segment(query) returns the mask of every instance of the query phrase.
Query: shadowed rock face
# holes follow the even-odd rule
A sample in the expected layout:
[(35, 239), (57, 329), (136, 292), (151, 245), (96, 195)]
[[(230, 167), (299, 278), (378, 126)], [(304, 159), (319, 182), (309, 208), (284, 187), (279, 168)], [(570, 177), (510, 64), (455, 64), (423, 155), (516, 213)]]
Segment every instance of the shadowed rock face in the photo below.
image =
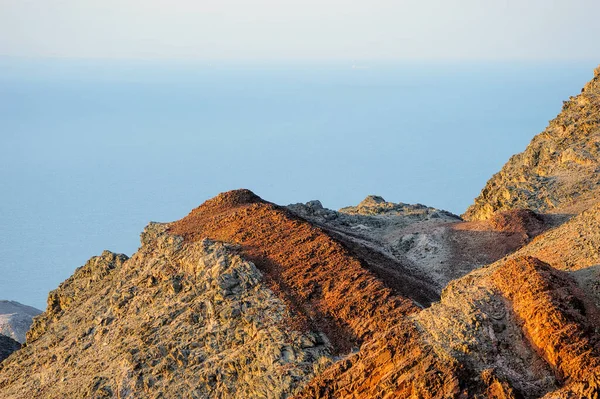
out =
[(475, 202), (462, 217), (468, 220), (479, 220), (488, 219), (494, 212), (515, 209), (531, 209), (537, 212), (575, 214), (579, 213), (598, 201), (600, 185), (600, 76), (596, 73), (593, 79), (584, 86), (581, 93), (565, 102), (561, 113), (549, 125), (546, 130), (535, 137), (524, 152), (513, 156), (501, 170), (490, 179)]
[(0, 363), (14, 352), (20, 349), (21, 347), (20, 343), (16, 341), (9, 337), (0, 334)]

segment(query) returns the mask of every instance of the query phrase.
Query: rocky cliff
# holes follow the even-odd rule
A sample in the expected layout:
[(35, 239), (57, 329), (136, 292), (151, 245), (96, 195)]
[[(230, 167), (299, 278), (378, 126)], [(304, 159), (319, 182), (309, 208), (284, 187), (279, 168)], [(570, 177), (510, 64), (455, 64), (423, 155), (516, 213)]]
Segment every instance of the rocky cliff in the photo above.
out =
[(583, 87), (580, 94), (565, 101), (561, 112), (544, 131), (535, 137), (524, 152), (513, 156), (501, 170), (489, 180), (474, 204), (463, 214), (466, 220), (479, 220), (488, 219), (496, 211), (516, 209), (529, 209), (544, 213), (562, 213), (572, 215), (581, 212), (598, 201), (600, 191), (600, 67), (596, 69), (594, 78)]

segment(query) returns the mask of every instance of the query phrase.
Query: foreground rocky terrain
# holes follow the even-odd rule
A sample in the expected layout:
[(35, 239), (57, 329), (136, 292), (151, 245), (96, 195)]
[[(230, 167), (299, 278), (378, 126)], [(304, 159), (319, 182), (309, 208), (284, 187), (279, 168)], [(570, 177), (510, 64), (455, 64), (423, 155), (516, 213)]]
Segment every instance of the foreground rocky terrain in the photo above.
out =
[(25, 343), (26, 333), (30, 328), (34, 317), (42, 313), (42, 311), (32, 307), (24, 305), (14, 301), (0, 300), (0, 333), (13, 339), (21, 343)]
[(421, 205), (388, 202), (372, 195), (356, 206), (329, 211), (319, 201), (281, 206), (263, 200), (249, 190), (230, 191), (211, 198), (178, 222), (149, 224), (141, 235), (141, 248), (131, 257), (106, 251), (86, 263), (49, 295), (47, 311), (36, 317), (24, 347), (0, 363), (0, 397), (5, 398), (393, 398), (543, 398), (547, 399), (596, 398), (600, 396), (600, 200), (595, 194), (600, 144), (597, 74), (523, 154), (513, 157), (498, 175), (494, 176), (464, 218)]

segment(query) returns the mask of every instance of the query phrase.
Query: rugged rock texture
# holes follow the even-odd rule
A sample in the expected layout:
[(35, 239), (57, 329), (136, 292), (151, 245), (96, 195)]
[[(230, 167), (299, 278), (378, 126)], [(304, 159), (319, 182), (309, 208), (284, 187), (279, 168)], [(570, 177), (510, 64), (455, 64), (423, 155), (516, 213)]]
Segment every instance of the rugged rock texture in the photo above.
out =
[(142, 236), (142, 248), (130, 259), (107, 251), (91, 260), (49, 296), (48, 310), (35, 323), (28, 337), (27, 346), (0, 366), (0, 390), (2, 398), (110, 398), (218, 397), (225, 398), (259, 397), (270, 398), (286, 397), (313, 375), (330, 363), (332, 349), (327, 337), (319, 332), (293, 330), (287, 322), (293, 316), (288, 307), (266, 286), (263, 275), (253, 264), (242, 259), (229, 246), (207, 240), (184, 244), (182, 238), (168, 234), (166, 225), (150, 224)]
[(8, 357), (14, 352), (21, 348), (21, 344), (13, 339), (4, 335), (0, 334), (0, 362), (1, 362)]
[(535, 239), (518, 253), (522, 255), (531, 255), (551, 264), (556, 268), (564, 270), (579, 270), (588, 268), (592, 266), (600, 265), (600, 203), (583, 212), (559, 227), (551, 230)]
[(585, 211), (558, 227), (550, 230), (535, 238), (532, 242), (515, 253), (510, 257), (525, 256), (532, 256), (550, 264), (556, 269), (569, 271), (572, 277), (576, 280), (588, 299), (595, 302), (596, 306), (600, 306), (600, 203)]
[(30, 328), (34, 317), (42, 313), (42, 311), (32, 307), (24, 305), (14, 301), (0, 300), (0, 334), (11, 337), (13, 339), (21, 343), (25, 343), (26, 333)]
[(499, 173), (491, 178), (475, 202), (466, 212), (463, 217), (468, 220), (482, 220), (490, 218), (494, 212), (515, 209), (531, 209), (538, 212), (549, 213), (577, 214), (597, 202), (600, 194), (600, 74), (597, 68), (594, 78), (583, 88), (581, 93), (565, 102), (561, 113), (549, 125), (546, 130), (535, 137), (525, 151), (512, 157)]
[(297, 397), (307, 398), (541, 398), (569, 397), (591, 398), (600, 393), (598, 386), (598, 335), (593, 327), (597, 325), (597, 308), (585, 304), (577, 287), (566, 273), (556, 270), (534, 258), (520, 257), (482, 269), (450, 284), (444, 291), (440, 302), (399, 322), (362, 347), (359, 353), (337, 362), (311, 382)]

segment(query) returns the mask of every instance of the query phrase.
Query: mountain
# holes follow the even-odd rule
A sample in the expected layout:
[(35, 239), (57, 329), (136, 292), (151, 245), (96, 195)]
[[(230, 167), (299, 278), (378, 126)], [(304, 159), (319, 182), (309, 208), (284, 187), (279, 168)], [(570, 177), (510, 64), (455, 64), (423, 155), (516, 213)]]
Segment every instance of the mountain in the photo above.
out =
[(538, 212), (573, 215), (579, 213), (595, 203), (600, 196), (600, 66), (595, 71), (594, 78), (583, 87), (580, 94), (565, 101), (561, 112), (544, 131), (535, 137), (524, 152), (513, 156), (503, 168), (489, 180), (474, 204), (465, 212), (464, 218), (468, 220), (483, 220), (489, 218), (495, 211), (518, 209), (530, 209)]
[(22, 344), (25, 340), (26, 334), (30, 327), (34, 318), (43, 312), (33, 307), (24, 305), (14, 301), (0, 300), (0, 334), (8, 336)]
[[(141, 247), (131, 257), (106, 251), (91, 259), (49, 295), (47, 311), (35, 318), (24, 347), (0, 363), (0, 397), (5, 398), (270, 398), (319, 399), (394, 398), (561, 399), (600, 398), (600, 202), (596, 201), (596, 124), (600, 109), (595, 107), (598, 73), (579, 96), (571, 99), (546, 132), (536, 137), (524, 153), (512, 158), (498, 175), (494, 176), (464, 218), (419, 204), (392, 203), (372, 194), (359, 204), (334, 211), (317, 201), (280, 207), (245, 189), (218, 194), (173, 223), (149, 223), (141, 236)], [(579, 162), (584, 153), (591, 161)]]
[(1, 362), (13, 353), (21, 348), (21, 344), (11, 338), (4, 335), (0, 334), (0, 362)]
[[(425, 391), (433, 397), (561, 397), (565, 391), (585, 395), (596, 390), (594, 369), (582, 370), (574, 364), (596, 365), (595, 304), (581, 293), (574, 278), (532, 257), (503, 258), (488, 267), (478, 268), (439, 291), (433, 279), (417, 264), (405, 264), (400, 250), (394, 255), (374, 248), (377, 228), (387, 232), (391, 223), (415, 229), (416, 225), (432, 223), (427, 215), (408, 219), (402, 214), (364, 216), (328, 210), (316, 203), (283, 207), (264, 201), (246, 189), (221, 194), (201, 205), (180, 221), (167, 224), (151, 223), (142, 234), (140, 250), (130, 258), (107, 251), (91, 260), (49, 295), (47, 311), (35, 321), (27, 337), (27, 345), (0, 366), (0, 390), (5, 398), (33, 397), (295, 397), (300, 398), (411, 397)], [(493, 222), (463, 222), (453, 216), (433, 219), (434, 228), (446, 228), (467, 240), (483, 233), (487, 238), (472, 241), (470, 247), (517, 238), (528, 241), (528, 234), (551, 234), (534, 213), (499, 213)], [(350, 234), (357, 225), (370, 226), (369, 234)], [(536, 312), (530, 324), (521, 322), (530, 311)], [(314, 212), (312, 218), (299, 217), (301, 210)]]
[[(362, 261), (325, 233), (282, 207), (263, 201), (249, 191), (241, 190), (220, 195), (197, 208), (187, 217), (173, 224), (150, 224), (142, 236), (142, 248), (131, 258), (107, 252), (92, 259), (49, 296), (47, 312), (37, 319), (27, 337), (27, 345), (2, 365), (0, 381), (3, 397), (98, 397), (118, 395), (122, 397), (170, 396), (205, 397), (209, 394), (226, 397), (287, 397), (342, 354), (351, 351), (395, 319), (419, 310), (412, 300), (384, 284)], [(426, 304), (434, 296), (423, 286), (413, 292), (403, 287), (405, 293)]]

